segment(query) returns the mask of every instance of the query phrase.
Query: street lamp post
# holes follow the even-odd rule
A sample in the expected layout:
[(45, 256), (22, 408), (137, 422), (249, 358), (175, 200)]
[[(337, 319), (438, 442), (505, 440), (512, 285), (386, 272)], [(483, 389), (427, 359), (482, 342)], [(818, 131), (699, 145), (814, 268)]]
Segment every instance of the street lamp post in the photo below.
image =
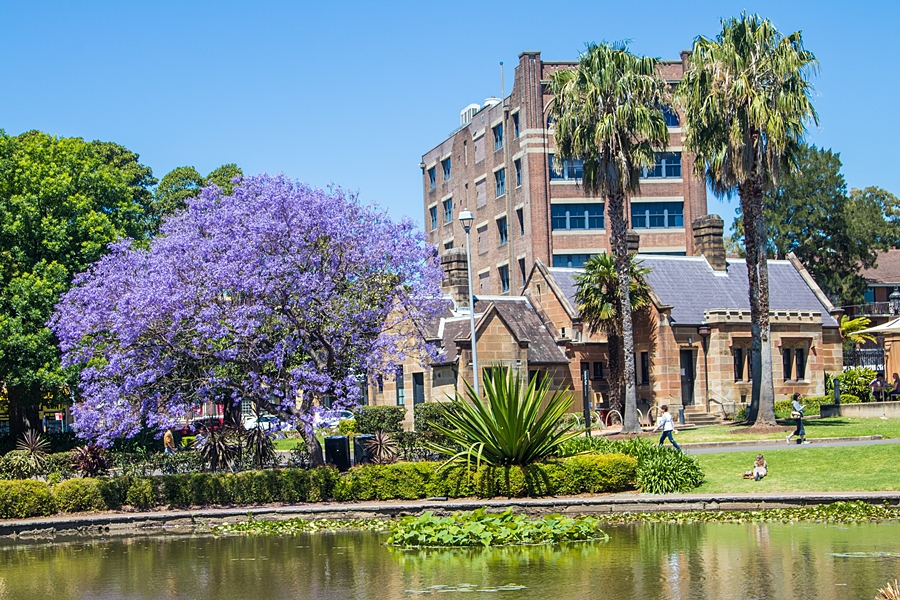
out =
[(893, 292), (889, 296), (889, 312), (894, 316), (900, 315), (900, 289), (895, 285)]
[(466, 249), (468, 280), (468, 288), (470, 308), (470, 325), (471, 347), (473, 371), (473, 386), (476, 396), (480, 398), (480, 393), (478, 380), (479, 376), (476, 346), (475, 315), (475, 298), (473, 293), (472, 272), (470, 244), (470, 229), (474, 219), (474, 214), (468, 209), (461, 211), (458, 218), (464, 228), (466, 236)]
[(698, 335), (701, 336), (704, 353), (704, 366), (705, 386), (706, 408), (707, 412), (709, 412), (709, 386), (708, 363), (708, 341), (711, 331), (707, 325), (703, 325), (698, 328)]

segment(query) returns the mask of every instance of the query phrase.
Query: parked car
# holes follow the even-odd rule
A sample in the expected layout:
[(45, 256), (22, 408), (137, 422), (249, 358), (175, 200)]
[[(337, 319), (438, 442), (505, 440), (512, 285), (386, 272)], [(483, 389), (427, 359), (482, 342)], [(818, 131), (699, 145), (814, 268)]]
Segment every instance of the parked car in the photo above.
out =
[(204, 429), (210, 431), (216, 432), (222, 429), (224, 425), (224, 418), (220, 416), (215, 416), (211, 417), (206, 417), (195, 419), (181, 429), (181, 435), (194, 435), (195, 433)]
[(276, 416), (270, 415), (260, 415), (258, 419), (255, 415), (248, 415), (243, 418), (243, 425), (245, 429), (253, 429), (259, 427), (264, 431), (279, 431), (284, 428), (284, 422)]
[(314, 428), (336, 428), (341, 420), (354, 420), (355, 418), (352, 412), (347, 410), (336, 410), (334, 411), (326, 411), (317, 413), (314, 415), (312, 423)]

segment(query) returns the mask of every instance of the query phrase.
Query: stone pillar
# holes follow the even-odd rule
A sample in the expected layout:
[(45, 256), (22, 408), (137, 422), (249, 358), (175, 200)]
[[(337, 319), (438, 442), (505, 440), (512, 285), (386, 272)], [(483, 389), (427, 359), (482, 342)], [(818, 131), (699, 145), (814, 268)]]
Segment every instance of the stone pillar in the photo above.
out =
[(712, 214), (696, 218), (692, 223), (694, 242), (694, 256), (704, 256), (712, 268), (717, 271), (725, 271), (727, 266), (724, 244), (724, 221), (717, 215)]

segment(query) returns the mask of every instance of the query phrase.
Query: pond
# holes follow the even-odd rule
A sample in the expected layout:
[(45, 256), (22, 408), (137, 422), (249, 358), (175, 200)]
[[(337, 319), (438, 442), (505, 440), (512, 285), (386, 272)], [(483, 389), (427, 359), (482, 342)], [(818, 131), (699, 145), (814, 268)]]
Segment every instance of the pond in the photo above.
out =
[[(219, 600), (313, 599), (328, 600), (440, 597), (444, 599), (482, 597), (518, 599), (717, 599), (872, 599), (882, 586), (900, 576), (900, 522), (874, 524), (832, 525), (813, 523), (783, 524), (648, 524), (608, 527), (609, 543), (470, 550), (398, 550), (381, 545), (387, 536), (371, 532), (347, 532), (278, 537), (147, 536), (48, 543), (0, 540), (0, 600), (176, 599)], [(508, 583), (525, 589), (501, 589)]]

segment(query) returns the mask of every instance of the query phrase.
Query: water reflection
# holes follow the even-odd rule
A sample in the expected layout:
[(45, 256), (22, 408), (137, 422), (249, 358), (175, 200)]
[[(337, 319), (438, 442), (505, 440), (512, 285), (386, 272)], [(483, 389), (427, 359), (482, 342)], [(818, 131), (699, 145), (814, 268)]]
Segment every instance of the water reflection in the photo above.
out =
[[(873, 599), (877, 588), (900, 575), (900, 558), (844, 558), (829, 555), (859, 552), (900, 552), (900, 523), (835, 526), (816, 524), (681, 525), (673, 524), (633, 525), (611, 528), (609, 543), (481, 550), (436, 550), (406, 551), (383, 547), (384, 536), (370, 532), (308, 535), (276, 538), (138, 537), (121, 540), (94, 540), (53, 544), (0, 542), (0, 600), (175, 599), (213, 599), (217, 600), (303, 598), (331, 600), (411, 597), (405, 590), (421, 590), (430, 586), (469, 584), (483, 588), (515, 583), (527, 586), (526, 590), (498, 592), (497, 597), (553, 599), (583, 598), (708, 600), (715, 599)], [(460, 591), (440, 594), (449, 599), (461, 596)]]

